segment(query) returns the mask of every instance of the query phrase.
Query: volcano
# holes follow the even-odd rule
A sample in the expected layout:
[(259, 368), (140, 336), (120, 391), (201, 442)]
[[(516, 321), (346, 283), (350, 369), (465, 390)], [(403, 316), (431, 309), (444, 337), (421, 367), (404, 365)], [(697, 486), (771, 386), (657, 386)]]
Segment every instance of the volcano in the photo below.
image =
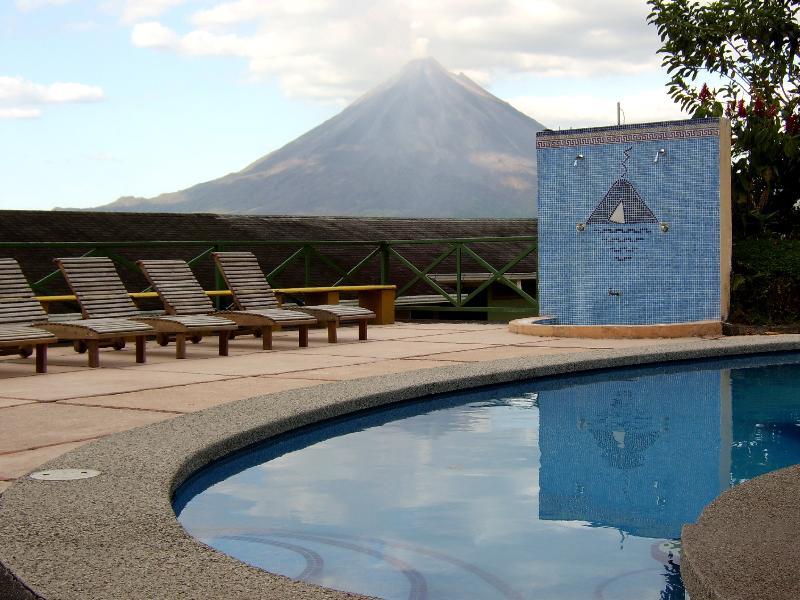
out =
[(241, 171), (179, 191), (150, 198), (125, 197), (94, 210), (141, 212), (199, 212), (253, 214), (482, 218), (534, 217), (537, 186), (535, 136), (544, 126), (497, 98), (463, 74), (450, 73), (432, 58), (408, 63), (398, 74), (359, 98), (337, 115), (283, 147), (253, 162)]

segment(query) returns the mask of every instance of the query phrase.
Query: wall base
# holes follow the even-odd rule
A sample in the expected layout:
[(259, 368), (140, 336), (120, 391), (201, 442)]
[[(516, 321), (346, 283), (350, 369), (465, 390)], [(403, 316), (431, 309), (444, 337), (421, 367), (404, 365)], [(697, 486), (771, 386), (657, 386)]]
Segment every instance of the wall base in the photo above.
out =
[(509, 330), (513, 333), (535, 336), (552, 337), (585, 338), (603, 338), (636, 339), (701, 337), (722, 335), (722, 321), (703, 321), (683, 323), (638, 325), (609, 324), (605, 325), (579, 325), (555, 324), (552, 317), (543, 316), (513, 320), (509, 324)]

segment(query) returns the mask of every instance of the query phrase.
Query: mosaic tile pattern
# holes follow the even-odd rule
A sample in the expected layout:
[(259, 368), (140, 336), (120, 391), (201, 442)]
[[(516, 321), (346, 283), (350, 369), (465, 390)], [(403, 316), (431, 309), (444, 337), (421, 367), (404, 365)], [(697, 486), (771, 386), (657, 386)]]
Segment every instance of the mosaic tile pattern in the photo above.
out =
[[(729, 378), (728, 372), (709, 370), (596, 382), (541, 393), (539, 397), (540, 427), (539, 519), (588, 522), (598, 527), (609, 527), (631, 535), (653, 538), (679, 538), (682, 525), (696, 521), (701, 508), (729, 486), (729, 432), (721, 431), (721, 425), (730, 431), (730, 403), (730, 396), (722, 393), (722, 378)], [(702, 401), (686, 402), (687, 390)], [(664, 398), (674, 398), (669, 402), (653, 402)]]
[(720, 319), (720, 222), (719, 121), (713, 118), (664, 123), (540, 133), (537, 137), (539, 183), (538, 204), (539, 226), (539, 288), (540, 314), (552, 316), (565, 324), (658, 324)]

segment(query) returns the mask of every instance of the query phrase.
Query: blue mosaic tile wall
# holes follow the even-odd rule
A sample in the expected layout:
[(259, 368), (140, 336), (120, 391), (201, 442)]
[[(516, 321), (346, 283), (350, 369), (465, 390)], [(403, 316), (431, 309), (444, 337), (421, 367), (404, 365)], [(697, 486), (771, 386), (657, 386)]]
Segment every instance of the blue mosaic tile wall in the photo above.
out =
[[(711, 370), (635, 377), (628, 381), (594, 382), (539, 394), (540, 434), (539, 517), (544, 520), (581, 521), (620, 530), (633, 535), (655, 538), (679, 538), (682, 524), (695, 522), (702, 508), (728, 487), (730, 474), (729, 443), (730, 416), (730, 396), (722, 393), (722, 378), (729, 377), (728, 373)], [(685, 393), (690, 389), (698, 392), (703, 402), (697, 403), (696, 396)], [(653, 402), (653, 398), (669, 398), (670, 402)], [(597, 402), (599, 396), (609, 401)]]
[(538, 180), (539, 289), (540, 315), (554, 316), (562, 324), (652, 324), (721, 319), (720, 262), (720, 143), (718, 118), (541, 133), (537, 135)]

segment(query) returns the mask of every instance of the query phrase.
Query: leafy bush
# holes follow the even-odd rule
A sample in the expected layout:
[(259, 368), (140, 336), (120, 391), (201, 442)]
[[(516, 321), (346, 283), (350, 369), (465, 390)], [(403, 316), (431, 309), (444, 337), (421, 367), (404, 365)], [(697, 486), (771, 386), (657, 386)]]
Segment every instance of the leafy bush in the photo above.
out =
[(800, 240), (750, 239), (736, 242), (733, 249), (733, 264), (731, 284), (731, 311), (729, 322), (759, 325), (800, 324)]
[(657, 29), (663, 44), (659, 51), (670, 78), (667, 86), (671, 97), (695, 117), (729, 117), (732, 127), (732, 193), (735, 235), (736, 239), (756, 237), (800, 237), (800, 136), (800, 0), (647, 0), (652, 10), (648, 19)]

